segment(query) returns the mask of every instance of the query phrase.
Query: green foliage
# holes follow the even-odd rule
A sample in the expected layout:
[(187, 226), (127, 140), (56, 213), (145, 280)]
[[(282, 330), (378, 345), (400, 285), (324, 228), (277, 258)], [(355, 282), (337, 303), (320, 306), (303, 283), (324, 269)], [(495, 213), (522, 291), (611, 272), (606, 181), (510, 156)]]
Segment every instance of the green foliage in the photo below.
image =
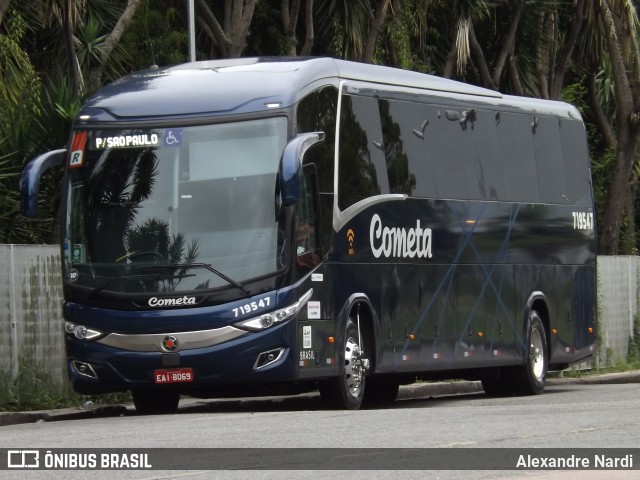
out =
[(0, 411), (29, 411), (83, 406), (88, 403), (92, 405), (109, 405), (127, 403), (131, 403), (130, 393), (122, 393), (95, 395), (80, 395), (74, 392), (68, 383), (61, 384), (54, 381), (41, 365), (32, 365), (21, 363), (20, 369), (14, 380), (10, 372), (0, 370)]
[(604, 54), (601, 69), (596, 74), (596, 95), (598, 99), (598, 103), (601, 105), (605, 115), (614, 126), (615, 124), (615, 102), (614, 100), (615, 88), (609, 55)]
[(149, 0), (143, 0), (142, 4), (130, 27), (125, 33), (121, 41), (122, 49), (130, 54), (131, 58), (132, 70), (146, 69), (154, 65), (164, 66), (182, 63), (188, 60), (188, 39), (186, 11), (186, 1), (167, 1), (160, 2)]
[(624, 215), (622, 220), (618, 250), (618, 255), (638, 255), (637, 236), (637, 232), (634, 227), (634, 223), (629, 215)]
[(629, 344), (628, 355), (627, 359), (629, 363), (640, 366), (640, 313), (637, 313), (635, 317), (632, 335), (629, 339)]
[(365, 44), (368, 26), (368, 20), (372, 10), (371, 2), (367, 0), (352, 0), (348, 1), (338, 0), (317, 0), (316, 12), (323, 12), (321, 16), (316, 16), (318, 32), (325, 38), (330, 40), (327, 50), (330, 55), (352, 60), (361, 58)]
[(0, 155), (17, 155), (30, 153), (30, 140), (33, 134), (33, 125), (40, 111), (40, 80), (27, 55), (21, 47), (21, 41), (25, 31), (24, 21), (18, 16), (10, 16), (6, 26), (8, 35), (0, 34), (0, 116), (3, 120), (0, 124), (0, 139), (4, 140), (1, 146)]
[[(0, 179), (0, 223), (0, 241), (39, 242), (52, 240), (59, 186), (57, 177), (43, 183), (42, 217), (50, 220), (31, 223), (14, 219), (18, 211), (17, 178), (26, 161), (41, 151), (60, 147), (66, 143), (70, 126), (84, 99), (70, 81), (70, 57), (66, 49), (61, 0), (25, 0), (13, 3), (0, 28), (0, 158), (6, 160)], [(460, 80), (478, 84), (481, 80), (477, 59), (469, 55), (469, 20), (490, 72), (495, 67), (519, 3), (490, 0), (405, 0), (391, 3), (377, 39), (373, 62), (441, 75), (451, 52), (461, 61), (452, 74)], [(589, 75), (594, 75), (597, 101), (615, 130), (615, 85), (601, 24), (591, 1), (587, 3), (586, 18), (563, 93), (563, 99), (577, 106), (587, 121), (591, 153), (597, 218), (601, 221), (616, 152), (608, 151), (592, 121), (591, 100), (584, 86)], [(553, 75), (554, 64), (568, 36), (575, 3), (557, 0), (526, 0), (520, 16), (511, 65), (517, 74), (505, 67), (495, 86), (502, 92), (514, 92), (520, 84), (525, 95), (543, 96)], [(106, 82), (133, 70), (145, 69), (153, 65), (169, 65), (185, 62), (188, 56), (187, 7), (185, 0), (142, 0), (132, 22), (107, 62), (102, 81)], [(373, 14), (378, 10), (382, 0), (314, 0), (314, 54), (352, 59), (361, 58)], [(92, 69), (101, 64), (104, 41), (124, 9), (126, 1), (86, 0), (71, 3), (75, 51), (86, 86)], [(256, 6), (244, 55), (282, 55), (286, 48), (279, 0), (261, 0)], [(196, 46), (198, 59), (211, 58), (221, 51), (199, 22)], [(224, 27), (224, 1), (205, 0)], [(299, 48), (306, 32), (303, 0), (296, 30)], [(640, 174), (640, 161), (634, 173)], [(467, 39), (456, 35), (467, 32)]]
[[(253, 26), (247, 41), (246, 55), (253, 56), (261, 56), (287, 55), (286, 41), (283, 29), (283, 24), (280, 14), (281, 7), (280, 2), (269, 2), (259, 1), (256, 6), (253, 18)], [(301, 31), (298, 40), (297, 51), (300, 51), (304, 42), (304, 31)], [(302, 20), (303, 8), (299, 15), (299, 24)]]
[(41, 366), (22, 365), (15, 379), (12, 380), (10, 372), (0, 371), (0, 410), (10, 411), (60, 408), (72, 404), (75, 396), (68, 386), (56, 384)]
[(22, 41), (27, 29), (24, 19), (13, 12), (8, 18), (5, 27), (7, 34), (0, 34), (0, 226), (0, 242), (24, 243), (42, 240), (42, 235), (49, 237), (52, 221), (48, 220), (44, 223), (29, 223), (19, 216), (19, 200), (17, 188), (19, 174), (25, 163), (25, 159), (35, 154), (45, 139), (46, 133), (40, 120), (42, 114), (41, 93), (42, 84), (39, 76), (22, 47)]

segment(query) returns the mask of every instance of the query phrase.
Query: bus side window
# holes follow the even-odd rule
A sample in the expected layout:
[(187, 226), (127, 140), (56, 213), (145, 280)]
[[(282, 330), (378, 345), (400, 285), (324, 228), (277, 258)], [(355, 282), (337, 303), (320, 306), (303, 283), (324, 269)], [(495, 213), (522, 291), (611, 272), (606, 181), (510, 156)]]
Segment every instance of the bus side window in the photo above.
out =
[(376, 98), (356, 95), (343, 95), (342, 99), (339, 147), (339, 176), (338, 199), (339, 209), (344, 210), (361, 200), (377, 195), (389, 193), (384, 141), (382, 132), (378, 102)]
[(334, 163), (337, 107), (338, 99), (338, 90), (333, 86), (325, 86), (309, 94), (300, 101), (296, 110), (296, 133), (301, 133), (321, 131), (325, 134), (325, 139), (306, 152), (303, 161), (304, 165), (313, 164), (318, 188), (318, 216), (320, 247), (324, 249), (323, 255), (327, 253), (331, 242), (333, 216), (334, 186)]
[(403, 126), (407, 125), (406, 119), (415, 109), (413, 104), (406, 102), (398, 102), (380, 98), (379, 105), (387, 172), (389, 193), (412, 195), (416, 187), (416, 176), (410, 171), (409, 160), (403, 135), (407, 133), (407, 127), (403, 132)]

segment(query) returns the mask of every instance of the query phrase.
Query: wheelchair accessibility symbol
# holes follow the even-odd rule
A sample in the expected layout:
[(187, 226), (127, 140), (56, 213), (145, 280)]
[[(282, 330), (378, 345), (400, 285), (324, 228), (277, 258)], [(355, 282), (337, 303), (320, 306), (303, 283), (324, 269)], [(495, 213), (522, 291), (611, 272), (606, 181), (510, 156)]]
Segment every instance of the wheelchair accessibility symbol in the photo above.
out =
[(182, 128), (173, 128), (171, 129), (166, 129), (164, 135), (164, 140), (163, 142), (164, 146), (180, 146), (182, 141)]

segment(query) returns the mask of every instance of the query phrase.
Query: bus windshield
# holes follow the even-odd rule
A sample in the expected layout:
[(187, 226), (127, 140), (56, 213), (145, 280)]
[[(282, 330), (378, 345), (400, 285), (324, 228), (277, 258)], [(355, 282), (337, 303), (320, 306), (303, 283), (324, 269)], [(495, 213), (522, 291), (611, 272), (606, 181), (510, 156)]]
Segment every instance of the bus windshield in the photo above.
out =
[(78, 130), (74, 132), (68, 166), (64, 250), (65, 277), (68, 282), (102, 291), (137, 293), (180, 292), (225, 286), (243, 291), (242, 282), (274, 273), (284, 266), (284, 227), (278, 223), (278, 166), (286, 143), (287, 123), (285, 116), (232, 123), (160, 129), (95, 130)]

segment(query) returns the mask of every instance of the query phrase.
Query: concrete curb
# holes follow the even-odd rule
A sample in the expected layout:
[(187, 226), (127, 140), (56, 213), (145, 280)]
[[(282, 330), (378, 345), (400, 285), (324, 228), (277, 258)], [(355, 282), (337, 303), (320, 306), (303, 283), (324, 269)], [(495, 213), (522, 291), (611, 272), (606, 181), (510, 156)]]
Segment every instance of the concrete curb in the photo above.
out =
[[(418, 383), (401, 387), (398, 395), (398, 399), (416, 399), (428, 397), (452, 395), (464, 394), (483, 393), (483, 388), (480, 381), (452, 381), (450, 382)], [(619, 384), (634, 383), (640, 383), (640, 370), (635, 371), (603, 374), (586, 375), (582, 377), (553, 377), (547, 378), (546, 386), (571, 385)]]
[[(107, 417), (112, 416), (121, 416), (132, 413), (132, 406), (120, 405), (111, 405), (107, 406), (97, 406), (93, 408), (80, 408), (80, 407), (49, 410), (22, 412), (0, 412), (0, 427), (17, 424)], [(405, 400), (455, 395), (482, 393), (483, 389), (480, 381), (449, 381), (447, 382), (417, 383), (411, 385), (401, 386), (398, 395), (398, 400)], [(640, 370), (626, 372), (588, 375), (581, 377), (552, 377), (547, 379), (547, 386), (570, 385), (586, 385), (640, 383)], [(207, 401), (195, 399), (180, 402), (179, 411), (193, 410)], [(264, 401), (264, 399), (251, 399), (246, 401)], [(233, 402), (238, 400), (223, 399), (222, 401)]]
[(547, 385), (580, 384), (617, 384), (640, 383), (640, 370), (614, 373), (587, 375), (575, 378), (569, 377), (563, 377), (547, 378)]

